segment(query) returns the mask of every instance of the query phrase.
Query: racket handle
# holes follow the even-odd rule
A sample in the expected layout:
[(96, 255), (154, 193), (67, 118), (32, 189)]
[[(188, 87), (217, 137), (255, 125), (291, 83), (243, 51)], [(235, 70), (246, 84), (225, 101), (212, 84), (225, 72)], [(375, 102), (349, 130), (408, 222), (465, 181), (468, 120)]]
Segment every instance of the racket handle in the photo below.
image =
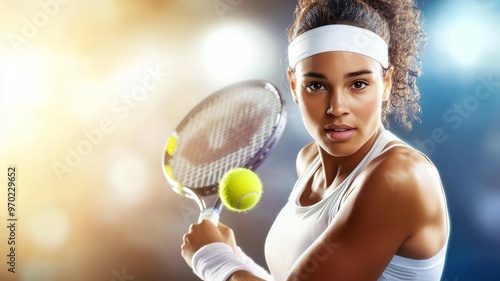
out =
[(204, 220), (208, 220), (214, 224), (216, 226), (218, 226), (218, 224), (220, 216), (220, 210), (219, 210), (216, 208), (206, 208), (208, 209), (204, 209), (200, 214), (198, 221), (198, 223), (202, 222)]

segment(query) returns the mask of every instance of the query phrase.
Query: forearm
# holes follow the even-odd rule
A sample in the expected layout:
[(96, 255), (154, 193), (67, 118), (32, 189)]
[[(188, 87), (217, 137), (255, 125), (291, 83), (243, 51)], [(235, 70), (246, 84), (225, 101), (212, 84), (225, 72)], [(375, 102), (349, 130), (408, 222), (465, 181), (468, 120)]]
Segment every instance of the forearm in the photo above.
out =
[(227, 281), (265, 281), (265, 280), (258, 277), (247, 271), (242, 270), (234, 272), (230, 277), (229, 277)]
[(257, 280), (264, 280), (269, 281), (273, 280), (271, 275), (268, 272), (268, 271), (261, 266), (256, 263), (248, 256), (244, 253), (240, 247), (237, 247), (235, 253), (238, 257), (241, 262), (248, 268), (250, 273), (254, 276), (261, 278)]

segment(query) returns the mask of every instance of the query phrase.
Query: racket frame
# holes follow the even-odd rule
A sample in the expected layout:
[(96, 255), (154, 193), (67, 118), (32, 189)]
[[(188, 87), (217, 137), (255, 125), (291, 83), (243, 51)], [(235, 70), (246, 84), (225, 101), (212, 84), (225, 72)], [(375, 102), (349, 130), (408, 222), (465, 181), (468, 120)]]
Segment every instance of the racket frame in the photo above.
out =
[(174, 158), (178, 137), (179, 139), (178, 131), (186, 125), (189, 120), (188, 116), (195, 112), (199, 111), (205, 104), (217, 98), (222, 95), (235, 89), (247, 86), (254, 87), (259, 84), (263, 87), (273, 92), (281, 105), (275, 120), (272, 133), (260, 150), (241, 167), (231, 167), (234, 168), (246, 168), (255, 171), (269, 155), (279, 141), (286, 127), (287, 113), (285, 101), (277, 87), (265, 80), (251, 80), (241, 82), (228, 86), (217, 91), (198, 103), (186, 116), (179, 124), (170, 136), (165, 145), (162, 159), (163, 173), (168, 182), (176, 193), (184, 197), (194, 200), (197, 204), (202, 212), (214, 209), (219, 215), (222, 208), (221, 200), (217, 197), (216, 202), (213, 208), (207, 208), (206, 204), (203, 198), (217, 194), (218, 188), (218, 183), (204, 187), (193, 187), (185, 186), (181, 183), (177, 181), (171, 171), (169, 164), (170, 159)]

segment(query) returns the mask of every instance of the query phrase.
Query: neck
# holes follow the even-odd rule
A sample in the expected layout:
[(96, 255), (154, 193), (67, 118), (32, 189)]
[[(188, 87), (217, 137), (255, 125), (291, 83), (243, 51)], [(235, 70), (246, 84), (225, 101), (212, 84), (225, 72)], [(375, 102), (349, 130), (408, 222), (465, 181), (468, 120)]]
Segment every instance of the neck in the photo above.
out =
[(325, 181), (323, 186), (327, 188), (331, 186), (335, 186), (341, 183), (355, 168), (359, 164), (369, 151), (374, 144), (376, 140), (379, 136), (384, 130), (382, 125), (368, 140), (361, 148), (351, 155), (342, 157), (335, 157), (328, 153), (318, 146), (320, 154), (322, 166), (322, 171)]

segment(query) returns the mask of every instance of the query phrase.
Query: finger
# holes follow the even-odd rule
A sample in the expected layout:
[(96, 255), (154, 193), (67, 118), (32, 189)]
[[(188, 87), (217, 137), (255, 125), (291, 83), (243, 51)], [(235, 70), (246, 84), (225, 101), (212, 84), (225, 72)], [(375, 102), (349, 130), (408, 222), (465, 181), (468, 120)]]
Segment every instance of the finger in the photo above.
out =
[(190, 243), (189, 242), (189, 234), (184, 234), (183, 238), (182, 242), (183, 240), (183, 245), (186, 244)]
[(192, 224), (189, 226), (188, 233), (192, 233), (195, 226), (195, 224)]
[(211, 221), (204, 219), (206, 220), (202, 220), (198, 225), (202, 231), (213, 232), (219, 229), (215, 226)]
[(233, 232), (233, 230), (229, 227), (228, 226), (221, 223), (219, 223), (218, 228), (220, 232), (225, 234), (229, 234)]
[(194, 223), (190, 225), (188, 234), (203, 232), (205, 228), (206, 230), (206, 223), (204, 219), (202, 222), (198, 223)]
[(219, 222), (218, 227), (218, 228), (222, 230), (223, 229), (229, 229), (229, 227), (221, 222)]

